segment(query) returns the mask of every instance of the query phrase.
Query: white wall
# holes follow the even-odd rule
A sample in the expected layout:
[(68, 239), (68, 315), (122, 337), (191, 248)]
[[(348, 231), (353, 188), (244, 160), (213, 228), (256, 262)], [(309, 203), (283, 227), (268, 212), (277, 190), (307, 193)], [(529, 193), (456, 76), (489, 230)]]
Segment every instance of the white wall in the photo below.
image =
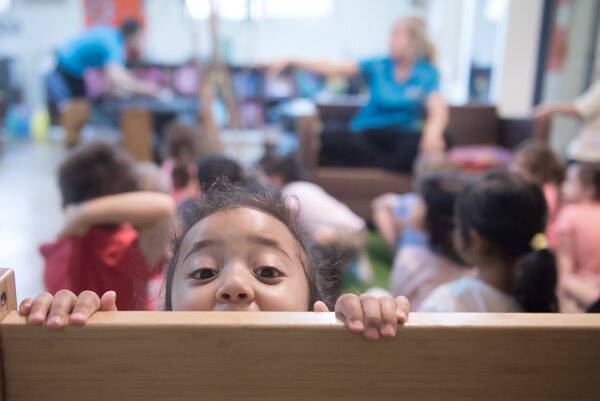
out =
[(501, 58), (497, 90), (497, 104), (500, 115), (508, 117), (523, 117), (530, 114), (532, 105), (538, 54), (539, 37), (541, 29), (543, 6), (543, 0), (510, 0), (508, 5), (507, 16), (504, 29), (505, 35), (505, 41), (504, 50)]
[[(387, 47), (389, 33), (393, 22), (397, 17), (412, 11), (407, 0), (378, 0), (367, 3), (363, 0), (336, 0), (334, 15), (328, 18), (311, 20), (267, 20), (259, 22), (222, 22), (222, 30), (225, 44), (233, 62), (245, 63), (265, 61), (287, 57), (355, 59), (384, 53)], [(19, 33), (11, 34), (0, 33), (0, 54), (14, 57), (17, 61), (18, 78), (24, 85), (26, 101), (31, 108), (43, 107), (44, 101), (41, 79), (41, 70), (46, 67), (56, 47), (82, 30), (84, 26), (83, 0), (62, 0), (46, 1), (16, 0), (12, 11), (6, 14), (0, 14), (0, 23), (17, 23), (20, 27)], [(182, 0), (145, 0), (148, 27), (145, 53), (150, 60), (173, 63), (189, 60), (195, 52), (191, 37), (194, 29), (200, 33), (202, 53), (207, 55), (209, 50), (206, 28), (203, 23), (191, 22), (186, 15)]]
[(23, 84), (28, 105), (32, 108), (43, 107), (44, 101), (42, 86), (42, 70), (52, 58), (52, 52), (58, 45), (81, 30), (83, 26), (83, 9), (81, 0), (40, 1), (20, 0), (15, 0), (13, 9), (8, 13), (0, 15), (0, 23), (9, 24), (18, 24), (19, 30), (15, 33), (0, 33), (0, 55), (14, 57), (16, 61), (16, 71), (18, 80)]
[(472, 15), (474, 0), (430, 0), (428, 11), (428, 23), (432, 40), (436, 45), (437, 57), (437, 64), (442, 77), (441, 92), (451, 104), (463, 104), (468, 98), (468, 82), (471, 52), (473, 41), (472, 35), (473, 29)]
[[(563, 71), (556, 74), (547, 74), (543, 100), (552, 102), (561, 101), (568, 102), (579, 96), (587, 89), (584, 85), (587, 79), (588, 65), (588, 51), (594, 47), (597, 43), (591, 43), (594, 12), (595, 2), (575, 2), (571, 21), (576, 21), (576, 23), (570, 22), (567, 43), (567, 52)], [(569, 142), (578, 134), (580, 127), (580, 122), (565, 117), (557, 116), (553, 118), (551, 135), (553, 147), (560, 151), (566, 151)]]
[[(222, 32), (231, 61), (242, 63), (258, 62), (288, 57), (324, 58), (337, 59), (355, 59), (368, 56), (382, 54), (386, 51), (390, 31), (393, 23), (396, 18), (411, 11), (408, 0), (378, 0), (367, 3), (363, 0), (336, 0), (334, 14), (328, 18), (319, 19), (277, 20), (263, 20), (259, 22), (222, 22)], [(174, 62), (189, 59), (193, 51), (192, 30), (200, 31), (203, 55), (208, 53), (206, 22), (192, 22), (186, 18), (182, 1), (164, 0), (146, 0), (146, 9), (149, 32), (147, 38), (147, 53), (151, 59)]]
[[(267, 20), (259, 22), (223, 22), (222, 29), (227, 54), (233, 62), (249, 63), (289, 57), (324, 58), (352, 60), (385, 53), (392, 24), (398, 16), (415, 13), (408, 0), (336, 0), (334, 14), (330, 18), (310, 20)], [(0, 16), (0, 23), (13, 21), (21, 25), (20, 33), (10, 35), (0, 33), (0, 55), (12, 55), (17, 59), (19, 76), (25, 84), (26, 98), (30, 106), (35, 108), (43, 105), (41, 70), (55, 47), (83, 29), (83, 0), (67, 0), (45, 1), (15, 0), (14, 11)], [(506, 115), (525, 115), (529, 110), (533, 88), (542, 0), (510, 0), (505, 49), (502, 54), (501, 73), (498, 83), (500, 112)], [(473, 48), (472, 29), (466, 21), (473, 16), (472, 0), (429, 0), (429, 23), (431, 32), (438, 49), (443, 91), (455, 104), (464, 101), (468, 75), (467, 66), (460, 61), (466, 54), (481, 55), (483, 49)], [(182, 0), (146, 0), (145, 4), (148, 24), (146, 54), (151, 59), (164, 62), (180, 62), (189, 59), (195, 52), (191, 34), (195, 28), (200, 34), (200, 47), (204, 55), (209, 51), (207, 29), (200, 23), (193, 23), (187, 18)]]

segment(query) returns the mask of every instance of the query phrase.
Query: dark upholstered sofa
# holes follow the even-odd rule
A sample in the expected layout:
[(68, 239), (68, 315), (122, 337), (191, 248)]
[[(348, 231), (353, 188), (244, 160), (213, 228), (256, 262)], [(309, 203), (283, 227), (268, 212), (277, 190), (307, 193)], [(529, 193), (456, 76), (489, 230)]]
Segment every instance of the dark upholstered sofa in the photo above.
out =
[[(324, 127), (331, 129), (343, 129), (360, 106), (353, 104), (328, 102), (318, 104), (318, 115), (301, 117), (296, 120), (296, 131), (299, 136), (299, 148), (300, 156), (308, 171), (312, 180), (320, 185), (328, 192), (346, 204), (359, 215), (367, 220), (371, 217), (371, 203), (374, 198), (387, 192), (403, 193), (411, 190), (411, 176), (388, 171), (377, 168), (360, 168), (328, 167), (318, 166), (319, 134)], [(495, 106), (485, 105), (466, 105), (464, 106), (451, 106), (448, 133), (451, 147), (459, 147), (477, 145), (493, 145), (511, 149), (532, 134), (532, 121), (527, 119), (508, 119), (498, 118)]]

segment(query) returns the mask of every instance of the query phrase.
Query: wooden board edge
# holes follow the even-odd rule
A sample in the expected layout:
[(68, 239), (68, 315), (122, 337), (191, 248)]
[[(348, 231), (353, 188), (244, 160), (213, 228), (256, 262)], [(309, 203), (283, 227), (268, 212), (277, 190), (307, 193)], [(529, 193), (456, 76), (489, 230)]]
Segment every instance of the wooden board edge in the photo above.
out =
[[(7, 315), (12, 311), (16, 311), (17, 307), (16, 302), (16, 295), (14, 271), (11, 269), (4, 269), (0, 269), (0, 322), (2, 322)], [(4, 369), (4, 351), (3, 353), (4, 346), (0, 332), (0, 401), (6, 400)]]
[[(333, 313), (293, 312), (98, 312), (91, 318), (86, 327), (92, 328), (111, 327), (115, 328), (140, 327), (170, 327), (265, 328), (333, 330), (345, 330), (343, 322)], [(446, 314), (432, 313), (412, 313), (404, 330), (456, 329), (556, 329), (576, 330), (585, 329), (600, 330), (600, 314), (505, 314), (459, 313)], [(11, 311), (0, 324), (0, 329), (26, 325), (26, 319), (15, 311)]]

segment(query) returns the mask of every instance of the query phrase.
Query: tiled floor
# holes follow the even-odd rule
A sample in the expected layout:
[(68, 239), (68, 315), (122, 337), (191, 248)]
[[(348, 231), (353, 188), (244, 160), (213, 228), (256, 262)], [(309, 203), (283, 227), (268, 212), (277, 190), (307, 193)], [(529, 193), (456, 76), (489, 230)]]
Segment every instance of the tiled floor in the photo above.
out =
[(37, 294), (44, 290), (43, 281), (43, 264), (38, 248), (41, 243), (52, 240), (60, 228), (61, 220), (60, 198), (56, 181), (56, 169), (65, 153), (60, 144), (7, 143), (0, 154), (0, 266), (15, 269), (18, 301)]

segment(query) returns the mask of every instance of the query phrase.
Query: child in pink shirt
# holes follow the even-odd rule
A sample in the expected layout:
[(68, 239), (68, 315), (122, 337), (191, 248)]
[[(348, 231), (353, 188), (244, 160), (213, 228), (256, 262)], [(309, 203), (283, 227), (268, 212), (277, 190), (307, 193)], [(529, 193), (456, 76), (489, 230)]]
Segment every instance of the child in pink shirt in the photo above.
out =
[(575, 163), (568, 168), (567, 177), (562, 188), (562, 195), (566, 206), (560, 211), (556, 225), (559, 236), (559, 245), (557, 254), (560, 273), (560, 295), (567, 311), (576, 311), (587, 307), (600, 298), (600, 234), (600, 166), (591, 164)]
[(548, 219), (545, 232), (552, 249), (556, 248), (558, 244), (558, 235), (556, 232), (556, 219), (558, 214), (560, 203), (560, 186), (564, 179), (564, 165), (562, 161), (559, 157), (545, 142), (531, 140), (525, 142), (519, 146), (509, 167), (511, 171), (540, 186), (544, 195), (548, 209)]

